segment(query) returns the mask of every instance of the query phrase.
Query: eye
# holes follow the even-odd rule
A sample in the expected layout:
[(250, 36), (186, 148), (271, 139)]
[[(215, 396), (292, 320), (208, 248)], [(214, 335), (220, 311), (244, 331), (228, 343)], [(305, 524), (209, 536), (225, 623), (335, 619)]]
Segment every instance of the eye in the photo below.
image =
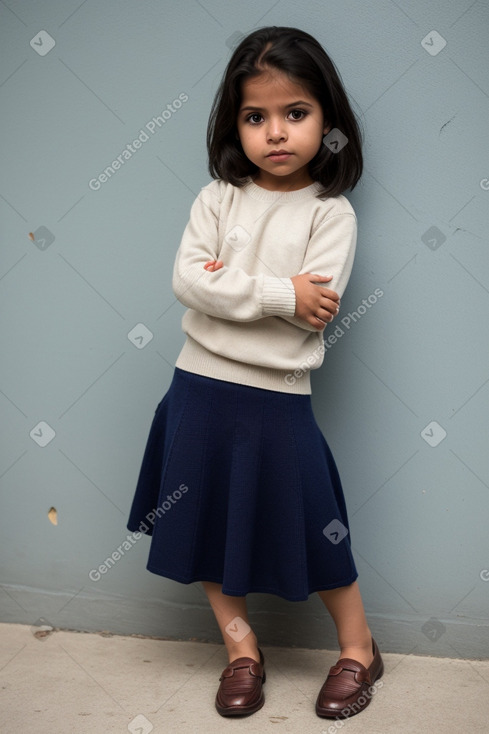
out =
[(293, 109), (289, 114), (290, 117), (291, 115), (291, 119), (295, 121), (298, 121), (304, 118), (307, 114), (307, 112), (303, 110), (299, 109)]
[(249, 115), (248, 115), (246, 119), (246, 121), (253, 125), (259, 124), (262, 120), (263, 119), (261, 114), (259, 113), (253, 113)]

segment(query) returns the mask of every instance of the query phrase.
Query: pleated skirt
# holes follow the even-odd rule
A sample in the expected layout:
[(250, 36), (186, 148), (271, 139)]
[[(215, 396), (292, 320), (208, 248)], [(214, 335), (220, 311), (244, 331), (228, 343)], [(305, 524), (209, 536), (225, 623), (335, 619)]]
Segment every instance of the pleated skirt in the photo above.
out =
[(144, 533), (151, 538), (147, 570), (185, 584), (201, 581), (220, 582), (224, 594), (242, 596), (253, 592), (273, 594), (292, 601), (304, 601), (312, 592), (350, 585), (358, 576), (352, 555), (348, 520), (343, 491), (334, 458), (313, 414), (310, 395), (283, 393), (210, 378), (175, 368), (172, 383), (156, 409), (147, 440), (127, 527), (130, 531)]

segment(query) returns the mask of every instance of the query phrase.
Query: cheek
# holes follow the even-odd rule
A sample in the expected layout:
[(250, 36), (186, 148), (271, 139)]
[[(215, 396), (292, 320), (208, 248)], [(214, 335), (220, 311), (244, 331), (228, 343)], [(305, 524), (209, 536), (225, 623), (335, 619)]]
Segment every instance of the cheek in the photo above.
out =
[(240, 136), (241, 144), (244, 149), (252, 150), (254, 146), (254, 135), (247, 130), (241, 132)]
[(243, 127), (238, 127), (237, 130), (237, 135), (242, 144), (242, 145), (246, 144), (247, 137), (246, 135), (246, 131)]

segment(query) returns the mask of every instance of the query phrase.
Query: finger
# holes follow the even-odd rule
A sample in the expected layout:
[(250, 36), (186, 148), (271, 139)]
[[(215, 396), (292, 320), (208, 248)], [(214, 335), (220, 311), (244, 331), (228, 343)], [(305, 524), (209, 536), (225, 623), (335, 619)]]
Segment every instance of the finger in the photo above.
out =
[(332, 278), (334, 276), (328, 275), (330, 276), (324, 276), (317, 274), (310, 273), (311, 278), (310, 279), (314, 282), (329, 282)]
[(323, 319), (316, 316), (313, 322), (311, 322), (313, 326), (315, 326), (318, 330), (322, 330), (326, 327), (327, 322), (323, 320)]
[(318, 319), (323, 321), (325, 324), (330, 323), (333, 321), (335, 315), (331, 313), (327, 312), (326, 314), (322, 315), (320, 316), (322, 317), (317, 317)]
[(323, 285), (321, 288), (321, 293), (322, 297), (324, 297), (330, 300), (338, 301), (339, 302), (341, 300), (339, 295), (333, 290), (326, 288)]
[(208, 270), (212, 268), (216, 262), (215, 260), (213, 260), (206, 262), (204, 265), (204, 269)]
[(328, 299), (322, 303), (321, 304), (321, 308), (322, 308), (331, 313), (336, 315), (339, 311), (340, 305), (337, 301), (333, 301)]
[(333, 308), (327, 309), (323, 307), (316, 313), (316, 317), (319, 318), (328, 323), (331, 323), (337, 314), (340, 309), (336, 310), (336, 306), (331, 307)]

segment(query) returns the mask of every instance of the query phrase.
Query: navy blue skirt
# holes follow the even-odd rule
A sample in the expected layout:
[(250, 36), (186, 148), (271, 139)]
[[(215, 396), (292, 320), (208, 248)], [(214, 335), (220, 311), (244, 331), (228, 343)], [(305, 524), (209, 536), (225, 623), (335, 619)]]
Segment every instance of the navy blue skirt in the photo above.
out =
[(185, 584), (201, 581), (220, 582), (224, 594), (239, 596), (252, 592), (270, 593), (292, 601), (304, 601), (312, 592), (350, 585), (358, 576), (351, 551), (348, 519), (341, 483), (331, 451), (315, 420), (309, 395), (283, 393), (210, 378), (176, 368), (169, 390), (157, 406), (150, 430), (127, 527), (152, 537), (147, 567), (149, 571)]

